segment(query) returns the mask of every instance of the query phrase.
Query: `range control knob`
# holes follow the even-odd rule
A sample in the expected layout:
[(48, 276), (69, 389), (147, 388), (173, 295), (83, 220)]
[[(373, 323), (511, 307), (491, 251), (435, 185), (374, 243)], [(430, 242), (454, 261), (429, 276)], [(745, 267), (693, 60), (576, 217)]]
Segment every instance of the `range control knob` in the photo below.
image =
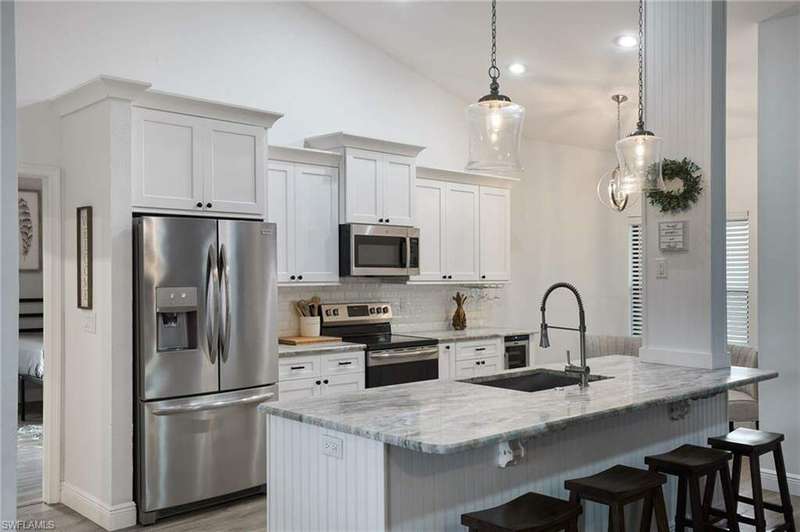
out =
[(331, 311), (332, 310), (328, 309), (325, 311), (325, 315), (327, 316), (331, 316)]
[(384, 314), (389, 312), (389, 308), (388, 306), (384, 306), (382, 310)]
[(376, 309), (373, 307), (372, 306), (369, 310), (370, 315), (371, 314), (375, 314), (376, 313)]
[(339, 309), (333, 309), (333, 315), (335, 316), (339, 316)]

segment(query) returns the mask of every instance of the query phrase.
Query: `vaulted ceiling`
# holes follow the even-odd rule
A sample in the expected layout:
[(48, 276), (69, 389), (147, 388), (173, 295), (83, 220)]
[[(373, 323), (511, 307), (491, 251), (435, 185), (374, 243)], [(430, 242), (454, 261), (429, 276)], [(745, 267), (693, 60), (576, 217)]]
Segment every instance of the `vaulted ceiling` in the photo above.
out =
[[(605, 149), (610, 149), (616, 137), (616, 107), (609, 97), (617, 92), (631, 97), (623, 107), (623, 133), (633, 127), (635, 106), (636, 49), (622, 50), (614, 44), (615, 37), (625, 33), (637, 33), (637, 1), (620, 1), (558, 2), (499, 2), (498, 7), (498, 62), (503, 72), (501, 83), (502, 91), (527, 107), (526, 136), (537, 140)], [(473, 101), (488, 91), (487, 75), (489, 43), (489, 2), (334, 2), (310, 2), (317, 10), (467, 102)], [(729, 105), (734, 111), (729, 127), (731, 136), (748, 136), (755, 114), (754, 32), (757, 23), (789, 6), (786, 2), (744, 1), (729, 3), (730, 76)], [(528, 70), (523, 76), (512, 76), (505, 67), (514, 62), (524, 63)]]

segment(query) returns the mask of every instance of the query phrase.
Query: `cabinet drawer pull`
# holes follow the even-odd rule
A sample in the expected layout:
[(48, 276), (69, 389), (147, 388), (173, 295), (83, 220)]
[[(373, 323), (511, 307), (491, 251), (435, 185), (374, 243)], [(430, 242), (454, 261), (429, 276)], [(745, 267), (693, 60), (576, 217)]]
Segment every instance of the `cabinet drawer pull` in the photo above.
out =
[(486, 351), (486, 347), (479, 347), (474, 349), (476, 350), (474, 351), (478, 352), (482, 351)]
[(345, 362), (338, 362), (338, 365), (341, 366), (347, 366), (352, 364), (352, 361), (347, 361)]
[(291, 366), (290, 370), (301, 370), (307, 368), (304, 366)]

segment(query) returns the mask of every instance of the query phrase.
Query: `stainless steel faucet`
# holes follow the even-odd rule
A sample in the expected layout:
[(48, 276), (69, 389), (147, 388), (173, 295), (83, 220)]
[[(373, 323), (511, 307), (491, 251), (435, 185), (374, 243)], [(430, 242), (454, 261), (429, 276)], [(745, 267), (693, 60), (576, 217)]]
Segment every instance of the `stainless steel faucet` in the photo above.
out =
[[(553, 329), (575, 331), (579, 332), (580, 340), (580, 366), (576, 366), (572, 365), (568, 350), (567, 353), (567, 364), (565, 368), (565, 372), (578, 375), (580, 378), (580, 388), (586, 388), (589, 383), (590, 368), (586, 364), (585, 340), (586, 328), (584, 308), (581, 297), (578, 291), (572, 284), (561, 282), (552, 285), (548, 288), (543, 297), (540, 308), (541, 314), (540, 337), (540, 347), (545, 348), (550, 347), (548, 329)], [(546, 302), (551, 293), (559, 288), (565, 288), (571, 291), (574, 295), (577, 301), (579, 314), (579, 323), (578, 328), (565, 327), (548, 325), (546, 319)]]

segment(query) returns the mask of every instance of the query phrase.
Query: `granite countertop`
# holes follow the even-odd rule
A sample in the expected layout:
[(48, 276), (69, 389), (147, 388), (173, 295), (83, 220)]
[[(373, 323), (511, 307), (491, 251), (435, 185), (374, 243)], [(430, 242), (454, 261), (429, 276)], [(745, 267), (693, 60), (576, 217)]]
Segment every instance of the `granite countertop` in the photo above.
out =
[(447, 330), (410, 331), (402, 333), (417, 336), (428, 337), (437, 339), (441, 342), (446, 342), (460, 340), (476, 340), (508, 336), (517, 335), (529, 335), (538, 334), (538, 331), (523, 327), (518, 328), (484, 327), (478, 327), (474, 328), (469, 328), (460, 331), (451, 329)]
[[(591, 359), (592, 373), (613, 378), (593, 382), (585, 391), (573, 386), (532, 393), (516, 391), (456, 381), (428, 381), (370, 389), (362, 391), (292, 401), (265, 403), (258, 407), (260, 411), (426, 453), (447, 454), (510, 440), (528, 438), (594, 419), (623, 414), (648, 407), (716, 395), (730, 388), (777, 377), (775, 371), (737, 367), (709, 370), (644, 363), (634, 357), (614, 355)], [(536, 369), (526, 368), (501, 373), (524, 374)], [(553, 370), (563, 370), (563, 364), (551, 364), (542, 367)]]
[(347, 342), (326, 342), (322, 343), (293, 346), (280, 344), (278, 351), (279, 358), (284, 358), (302, 355), (314, 355), (349, 352), (364, 351), (366, 347), (364, 344), (351, 343)]

